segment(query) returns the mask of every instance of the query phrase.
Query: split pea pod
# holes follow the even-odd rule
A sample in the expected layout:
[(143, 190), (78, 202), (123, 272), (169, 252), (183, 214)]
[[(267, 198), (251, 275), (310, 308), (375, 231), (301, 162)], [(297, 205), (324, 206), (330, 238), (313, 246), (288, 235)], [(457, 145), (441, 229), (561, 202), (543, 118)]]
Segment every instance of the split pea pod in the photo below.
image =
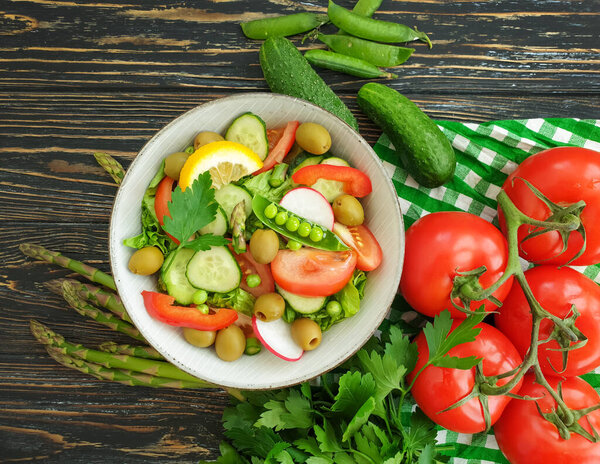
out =
[(398, 76), (382, 70), (368, 62), (361, 59), (333, 52), (322, 50), (313, 49), (307, 51), (304, 56), (312, 65), (336, 71), (363, 78), (395, 78)]
[(355, 36), (365, 39), (384, 43), (407, 42), (415, 40), (419, 40), (428, 44), (431, 49), (432, 43), (426, 34), (401, 24), (390, 22), (377, 20), (359, 15), (340, 6), (336, 5), (333, 1), (329, 0), (328, 11), (329, 18), (334, 25), (343, 30)]
[(413, 53), (414, 49), (372, 42), (348, 35), (327, 35), (319, 34), (318, 39), (329, 47), (333, 51), (341, 54), (354, 57), (368, 62), (376, 66), (387, 67), (392, 67), (397, 66), (405, 62)]
[(240, 23), (242, 30), (246, 37), (253, 39), (265, 39), (269, 37), (280, 36), (288, 36), (303, 33), (320, 26), (329, 21), (327, 15), (318, 14), (307, 12), (267, 18)]

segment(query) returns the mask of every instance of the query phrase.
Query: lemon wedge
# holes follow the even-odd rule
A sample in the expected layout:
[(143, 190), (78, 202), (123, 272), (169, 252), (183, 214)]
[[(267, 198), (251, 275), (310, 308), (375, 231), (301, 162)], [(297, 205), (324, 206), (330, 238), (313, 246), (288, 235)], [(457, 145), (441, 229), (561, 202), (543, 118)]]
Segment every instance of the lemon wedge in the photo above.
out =
[(180, 173), (179, 184), (183, 190), (189, 186), (204, 172), (209, 171), (211, 175), (213, 188), (218, 189), (260, 169), (263, 165), (259, 156), (247, 147), (237, 142), (225, 141), (216, 141), (203, 146), (194, 152), (186, 161)]

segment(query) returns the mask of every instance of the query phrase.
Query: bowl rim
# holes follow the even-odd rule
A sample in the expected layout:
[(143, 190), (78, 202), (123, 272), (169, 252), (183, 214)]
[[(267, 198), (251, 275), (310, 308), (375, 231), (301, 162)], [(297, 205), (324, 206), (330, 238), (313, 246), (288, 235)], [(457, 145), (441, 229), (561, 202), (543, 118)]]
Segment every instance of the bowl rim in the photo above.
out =
[[(386, 171), (382, 161), (368, 142), (348, 123), (329, 111), (313, 103), (303, 99), (273, 92), (244, 92), (222, 96), (196, 106), (182, 113), (157, 131), (140, 149), (127, 169), (114, 197), (110, 216), (108, 233), (109, 259), (111, 271), (114, 276), (118, 294), (120, 281), (117, 276), (115, 260), (117, 247), (122, 244), (113, 237), (115, 226), (115, 211), (129, 176), (141, 159), (139, 155), (146, 151), (162, 133), (166, 132), (182, 118), (189, 114), (217, 105), (224, 100), (243, 100), (254, 97), (262, 98), (269, 96), (286, 100), (296, 101), (312, 107), (318, 111), (324, 112), (346, 126), (354, 138), (371, 153), (376, 167), (381, 172), (386, 180), (383, 184), (393, 198), (397, 198), (397, 194), (391, 179)], [(213, 379), (208, 379), (200, 377), (190, 368), (174, 357), (155, 340), (149, 339), (142, 328), (136, 324), (135, 317), (131, 316), (135, 326), (146, 339), (148, 343), (163, 355), (167, 361), (190, 375), (222, 387), (255, 390), (267, 390), (290, 387), (313, 379), (331, 371), (355, 355), (376, 332), (388, 313), (395, 297), (395, 293), (390, 293), (389, 297), (385, 299), (382, 305), (387, 309), (379, 311), (374, 319), (373, 329), (365, 336), (363, 341), (345, 352), (340, 358), (326, 364), (326, 367), (319, 372), (311, 372), (302, 374), (295, 380), (261, 386), (244, 386), (239, 383), (217, 382)], [(400, 243), (398, 270), (391, 281), (394, 285), (389, 288), (398, 288), (403, 268), (403, 263), (405, 255), (404, 220), (399, 201), (395, 201), (393, 208), (399, 220), (398, 225), (401, 234)]]

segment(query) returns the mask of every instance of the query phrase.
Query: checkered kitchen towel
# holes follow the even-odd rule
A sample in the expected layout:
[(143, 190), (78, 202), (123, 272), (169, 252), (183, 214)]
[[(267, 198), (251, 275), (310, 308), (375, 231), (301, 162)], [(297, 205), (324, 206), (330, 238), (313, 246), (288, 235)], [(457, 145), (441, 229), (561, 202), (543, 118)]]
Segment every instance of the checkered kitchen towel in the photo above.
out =
[[(496, 197), (506, 177), (527, 157), (545, 149), (557, 146), (578, 146), (600, 151), (600, 120), (560, 119), (531, 119), (496, 121), (478, 124), (447, 121), (438, 121), (440, 128), (452, 143), (456, 153), (458, 163), (453, 180), (442, 187), (430, 189), (419, 186), (399, 164), (390, 142), (385, 134), (379, 139), (374, 148), (386, 166), (397, 191), (407, 228), (419, 218), (433, 211), (467, 211), (478, 215), (489, 221), (494, 221), (496, 214)], [(508, 463), (499, 450), (493, 434), (466, 435), (440, 429), (437, 437), (439, 444), (454, 444), (454, 450), (446, 454), (452, 457), (450, 464), (481, 464)], [(600, 284), (600, 265), (576, 268)], [(600, 369), (587, 375), (583, 377), (600, 392)]]

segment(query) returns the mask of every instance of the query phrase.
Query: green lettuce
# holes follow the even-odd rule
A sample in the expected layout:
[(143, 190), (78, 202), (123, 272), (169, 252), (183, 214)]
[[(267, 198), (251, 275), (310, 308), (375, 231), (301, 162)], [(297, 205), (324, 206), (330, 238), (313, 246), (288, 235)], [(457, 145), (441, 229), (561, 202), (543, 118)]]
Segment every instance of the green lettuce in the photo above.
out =
[(239, 287), (227, 293), (209, 293), (206, 303), (216, 307), (224, 307), (233, 309), (246, 315), (252, 317), (255, 297)]
[(272, 170), (270, 170), (255, 176), (250, 176), (244, 179), (240, 184), (250, 192), (253, 196), (258, 194), (276, 203), (278, 203), (284, 195), (286, 193), (294, 187), (290, 176), (289, 175), (279, 187), (273, 187), (268, 183), (272, 173)]

